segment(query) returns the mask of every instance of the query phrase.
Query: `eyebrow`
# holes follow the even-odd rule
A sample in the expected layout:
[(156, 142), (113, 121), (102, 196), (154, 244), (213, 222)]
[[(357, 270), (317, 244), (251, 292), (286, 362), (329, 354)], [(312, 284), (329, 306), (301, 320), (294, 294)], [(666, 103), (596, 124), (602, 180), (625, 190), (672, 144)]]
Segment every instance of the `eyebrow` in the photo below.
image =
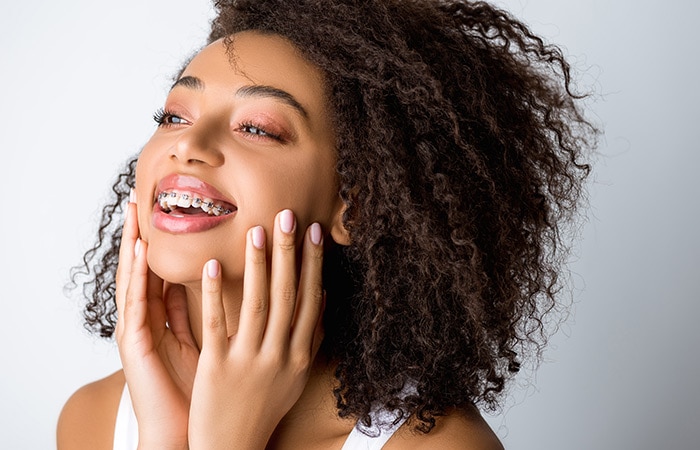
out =
[(180, 78), (171, 86), (170, 90), (174, 89), (175, 87), (180, 86), (186, 87), (190, 89), (197, 90), (204, 90), (204, 84), (199, 78), (191, 76), (185, 76)]
[(236, 96), (247, 97), (271, 97), (281, 101), (298, 110), (303, 116), (308, 118), (308, 113), (300, 103), (289, 93), (283, 90), (271, 86), (263, 85), (248, 85), (240, 88), (236, 91)]
[[(280, 101), (292, 107), (305, 117), (308, 118), (308, 114), (305, 108), (289, 93), (281, 89), (266, 85), (247, 85), (238, 89), (234, 94), (239, 97), (270, 97)], [(204, 82), (199, 78), (192, 76), (185, 76), (180, 78), (171, 86), (171, 90), (178, 86), (182, 86), (194, 90), (203, 90), (205, 86)]]

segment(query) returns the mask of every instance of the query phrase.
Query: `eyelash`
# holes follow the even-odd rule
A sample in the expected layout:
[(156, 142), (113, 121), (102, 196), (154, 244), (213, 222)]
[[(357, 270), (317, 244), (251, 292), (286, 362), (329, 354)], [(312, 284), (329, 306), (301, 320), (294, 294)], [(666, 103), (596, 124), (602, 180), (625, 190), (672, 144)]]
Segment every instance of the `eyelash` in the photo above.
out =
[[(245, 133), (249, 134), (255, 138), (261, 139), (268, 138), (278, 141), (282, 141), (281, 135), (269, 131), (262, 127), (251, 122), (242, 122), (236, 129)], [(153, 115), (153, 120), (157, 123), (158, 127), (167, 127), (180, 124), (178, 123), (171, 123), (167, 121), (173, 118), (176, 118), (184, 122), (186, 120), (163, 108), (159, 108)]]
[(237, 130), (249, 134), (255, 138), (269, 138), (277, 141), (281, 141), (282, 139), (280, 135), (271, 132), (260, 126), (250, 122), (242, 122), (237, 128)]
[(178, 116), (168, 110), (164, 108), (159, 108), (153, 115), (153, 119), (159, 127), (168, 127), (177, 124), (168, 122), (169, 119), (176, 118), (183, 120)]

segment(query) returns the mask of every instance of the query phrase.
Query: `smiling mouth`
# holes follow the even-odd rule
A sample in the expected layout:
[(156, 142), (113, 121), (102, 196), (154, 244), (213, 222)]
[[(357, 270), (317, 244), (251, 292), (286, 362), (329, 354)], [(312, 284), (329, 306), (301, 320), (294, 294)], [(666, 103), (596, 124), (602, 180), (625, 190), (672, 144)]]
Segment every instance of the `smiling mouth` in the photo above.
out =
[(171, 215), (185, 215), (194, 216), (198, 215), (205, 216), (225, 216), (237, 211), (237, 207), (224, 201), (207, 198), (191, 192), (182, 192), (171, 190), (158, 193), (157, 202), (162, 212)]

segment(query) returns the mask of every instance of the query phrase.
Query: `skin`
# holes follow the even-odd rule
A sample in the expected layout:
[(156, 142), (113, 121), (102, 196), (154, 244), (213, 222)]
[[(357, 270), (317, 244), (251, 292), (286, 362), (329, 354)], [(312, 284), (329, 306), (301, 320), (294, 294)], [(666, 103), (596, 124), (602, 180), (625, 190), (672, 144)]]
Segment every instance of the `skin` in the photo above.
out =
[[(271, 448), (339, 449), (354, 425), (354, 419), (339, 419), (335, 410), (333, 365), (317, 354), (322, 339), (321, 316), (325, 299), (320, 285), (324, 242), (349, 243), (340, 219), (344, 207), (337, 193), (333, 131), (322, 89), (324, 77), (282, 38), (248, 32), (235, 35), (233, 60), (220, 40), (203, 49), (190, 63), (170, 93), (165, 105), (167, 126), (160, 126), (144, 149), (137, 166), (137, 201), (128, 205), (118, 269), (116, 299), (119, 312), (116, 335), (124, 370), (80, 389), (69, 399), (58, 422), (58, 448), (111, 448), (116, 411), (124, 384), (127, 380), (139, 426), (139, 449), (221, 448), (254, 449)], [(159, 181), (173, 173), (194, 176), (214, 187), (237, 206), (236, 214), (207, 231), (176, 234), (154, 227), (152, 217)], [(439, 420), (430, 435), (415, 434), (408, 423), (397, 432), (384, 448), (452, 448), (499, 449), (501, 445), (475, 409), (456, 410)], [(269, 86), (290, 96), (242, 93), (241, 87)]]

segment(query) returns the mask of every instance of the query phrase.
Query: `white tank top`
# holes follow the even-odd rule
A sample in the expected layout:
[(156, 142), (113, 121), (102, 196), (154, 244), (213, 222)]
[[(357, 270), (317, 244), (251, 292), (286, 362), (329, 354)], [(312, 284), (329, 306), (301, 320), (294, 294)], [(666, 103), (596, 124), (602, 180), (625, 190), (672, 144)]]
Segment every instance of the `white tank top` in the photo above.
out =
[[(396, 417), (394, 413), (381, 409), (370, 414), (374, 425), (369, 429), (358, 424), (352, 429), (341, 450), (380, 450), (400, 426), (406, 421), (405, 417), (393, 426), (392, 423)], [(116, 419), (113, 446), (113, 450), (136, 450), (138, 445), (138, 426), (126, 383), (120, 401)]]

